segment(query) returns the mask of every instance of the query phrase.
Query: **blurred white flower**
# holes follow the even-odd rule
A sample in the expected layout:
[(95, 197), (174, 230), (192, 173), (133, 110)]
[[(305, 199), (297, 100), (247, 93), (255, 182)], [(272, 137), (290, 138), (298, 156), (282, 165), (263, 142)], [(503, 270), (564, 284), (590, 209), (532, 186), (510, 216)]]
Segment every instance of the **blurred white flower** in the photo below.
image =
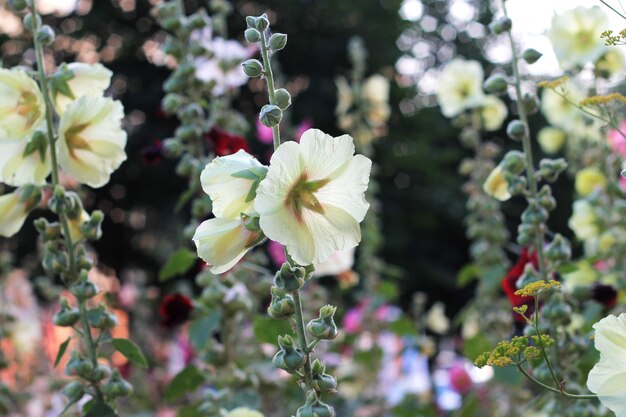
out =
[(481, 104), (484, 97), (482, 86), (484, 75), (482, 67), (478, 61), (468, 61), (460, 58), (456, 58), (443, 67), (439, 79), (439, 83), (437, 91), (437, 100), (441, 108), (443, 115), (447, 117), (453, 117), (468, 109), (476, 107)]
[(337, 89), (337, 103), (335, 111), (335, 115), (340, 115), (345, 113), (352, 107), (353, 103), (353, 97), (352, 90), (348, 82), (345, 77), (336, 77), (335, 82)]
[(196, 58), (195, 62), (196, 72), (196, 78), (207, 83), (214, 80), (215, 84), (212, 90), (212, 94), (216, 96), (222, 95), (246, 83), (250, 78), (245, 74), (241, 65), (250, 55), (250, 51), (238, 42), (234, 40), (227, 40), (220, 38), (213, 38), (207, 48), (212, 55), (211, 58), (202, 57)]
[(577, 104), (585, 98), (585, 94), (574, 82), (570, 80), (555, 88), (558, 92), (548, 88), (543, 90), (541, 104), (541, 111), (549, 123), (553, 125), (561, 128), (567, 132), (575, 131), (583, 119), (583, 113), (569, 102)]
[(500, 164), (495, 168), (494, 168), (488, 176), (483, 185), (483, 189), (485, 193), (495, 198), (500, 201), (505, 201), (511, 198), (512, 195), (508, 189), (508, 184), (504, 177), (503, 170)]
[(29, 141), (31, 136), (42, 121), (45, 115), (45, 109), (44, 100), (38, 86), (33, 79), (29, 77), (25, 71), (20, 69), (8, 70), (0, 68), (0, 145), (8, 142)]
[(559, 151), (563, 146), (565, 142), (565, 133), (559, 128), (548, 126), (543, 128), (539, 131), (537, 135), (537, 139), (541, 148), (544, 152), (549, 154), (553, 154)]
[(494, 95), (486, 95), (480, 105), (480, 113), (484, 128), (488, 131), (494, 131), (500, 129), (508, 113), (507, 107), (503, 101)]
[(577, 66), (582, 66), (589, 62), (594, 62), (602, 56), (607, 49), (600, 34), (609, 28), (609, 18), (600, 7), (594, 6), (590, 8), (580, 6), (563, 13), (554, 15), (551, 27), (546, 34), (552, 45), (562, 70), (569, 70)]
[(363, 197), (369, 181), (371, 161), (362, 155), (354, 155), (354, 141), (348, 134), (334, 138), (314, 128), (303, 133), (299, 144), (295, 142), (284, 142), (273, 154), (266, 177), (259, 185), (254, 207), (260, 215), (260, 226), (267, 237), (286, 246), (289, 253), (298, 264), (305, 265), (325, 262), (336, 250), (345, 250), (356, 246), (361, 240), (360, 224), (370, 206)]
[(239, 218), (235, 219), (221, 218), (214, 218), (205, 221), (198, 227), (193, 237), (193, 240), (196, 246), (198, 254), (207, 264), (211, 265), (210, 271), (215, 274), (220, 274), (226, 272), (231, 268), (254, 246), (262, 240), (263, 234), (259, 231), (252, 231), (246, 228), (246, 219)]
[(225, 417), (264, 417), (264, 415), (260, 412), (259, 411), (243, 407), (238, 407), (228, 412)]
[(596, 72), (601, 75), (608, 78), (612, 76), (622, 72), (625, 67), (625, 58), (623, 53), (620, 49), (614, 48), (609, 48), (604, 54), (596, 63)]
[(450, 329), (450, 324), (449, 320), (445, 314), (445, 306), (442, 302), (438, 302), (434, 303), (427, 313), (425, 323), (428, 329), (436, 333), (441, 335), (446, 333)]
[(72, 98), (58, 92), (55, 97), (55, 106), (58, 112), (62, 113), (66, 110), (67, 106), (77, 99), (83, 96), (96, 97), (100, 97), (109, 86), (111, 81), (112, 72), (99, 63), (95, 64), (75, 63), (67, 64), (67, 68), (73, 72), (74, 76), (67, 83), (73, 96)]
[(58, 16), (66, 16), (73, 12), (77, 6), (78, 0), (37, 0), (37, 8), (40, 14), (54, 14)]
[(375, 74), (366, 79), (363, 85), (363, 98), (367, 101), (371, 103), (387, 103), (389, 100), (389, 92), (390, 88), (389, 81), (386, 77), (378, 74)]
[(334, 275), (338, 275), (344, 272), (349, 271), (352, 269), (354, 262), (355, 247), (346, 250), (334, 252), (325, 262), (315, 265), (314, 276)]
[(597, 394), (600, 402), (614, 412), (617, 417), (626, 417), (626, 313), (622, 313), (619, 317), (609, 315), (592, 326), (595, 330), (595, 347), (600, 353), (600, 360), (592, 369), (588, 375), (587, 384), (589, 390)]
[(111, 173), (117, 169), (126, 158), (125, 147), (127, 139), (127, 135), (120, 125), (124, 115), (121, 103), (108, 98), (83, 96), (69, 105), (61, 117), (59, 128), (58, 151), (59, 164), (63, 170), (80, 182), (95, 188), (101, 187), (109, 181)]
[(599, 220), (592, 205), (587, 200), (576, 200), (573, 205), (573, 213), (569, 220), (568, 225), (575, 234), (578, 239), (583, 241), (588, 239), (597, 237), (599, 233), (598, 220)]
[(254, 214), (253, 199), (254, 195), (249, 195), (257, 177), (254, 172), (262, 176), (267, 169), (253, 157), (244, 151), (240, 149), (237, 153), (213, 159), (203, 170), (201, 174), (201, 182), (203, 190), (210, 196), (212, 203), (212, 210), (214, 215), (219, 218), (238, 219), (241, 213), (248, 215)]

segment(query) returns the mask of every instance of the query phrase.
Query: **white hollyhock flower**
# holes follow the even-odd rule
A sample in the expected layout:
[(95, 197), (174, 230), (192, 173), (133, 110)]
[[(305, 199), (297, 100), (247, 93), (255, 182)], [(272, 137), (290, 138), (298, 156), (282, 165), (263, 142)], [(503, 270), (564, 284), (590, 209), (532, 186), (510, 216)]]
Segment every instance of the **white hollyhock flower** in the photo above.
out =
[(617, 417), (626, 417), (626, 314), (622, 313), (619, 317), (610, 315), (594, 324), (595, 334), (595, 347), (600, 353), (600, 360), (592, 369), (588, 375), (587, 384), (588, 389), (598, 395), (600, 402), (613, 411)]
[(21, 197), (20, 190), (13, 191), (14, 192), (0, 196), (0, 236), (10, 237), (17, 233), (21, 228), (29, 213), (28, 204), (29, 203), (20, 201)]
[(583, 113), (571, 103), (578, 103), (585, 98), (585, 94), (574, 82), (570, 80), (557, 87), (558, 93), (548, 88), (543, 90), (541, 104), (541, 111), (551, 125), (560, 127), (567, 132), (576, 131), (583, 121)]
[(211, 58), (202, 57), (195, 59), (196, 74), (196, 78), (207, 83), (214, 80), (215, 84), (212, 90), (212, 95), (219, 96), (248, 82), (249, 78), (243, 70), (242, 62), (248, 58), (250, 54), (249, 50), (238, 42), (233, 40), (227, 40), (220, 38), (215, 38), (210, 43), (208, 49), (212, 54)]
[(204, 169), (201, 174), (201, 182), (203, 190), (210, 196), (213, 204), (213, 214), (218, 218), (238, 219), (241, 213), (251, 215), (254, 211), (251, 190), (258, 175), (263, 175), (267, 169), (254, 158), (240, 149), (237, 153), (230, 155), (213, 159)]
[(569, 220), (568, 225), (575, 234), (578, 239), (583, 241), (589, 239), (597, 237), (599, 234), (598, 218), (592, 205), (587, 200), (576, 200), (573, 205), (573, 213)]
[(551, 28), (547, 31), (547, 35), (552, 45), (562, 70), (567, 70), (598, 60), (607, 50), (601, 35), (609, 26), (609, 18), (600, 7), (594, 6), (590, 8), (580, 6), (563, 13), (554, 15)]
[(313, 274), (316, 276), (333, 275), (338, 275), (344, 272), (349, 271), (352, 269), (354, 262), (355, 248), (353, 247), (346, 250), (334, 252), (327, 260), (322, 263), (315, 265), (315, 270)]
[(225, 272), (234, 266), (249, 250), (263, 239), (263, 234), (259, 231), (257, 232), (246, 229), (246, 225), (248, 219), (242, 218), (231, 219), (225, 218), (214, 218), (205, 221), (198, 227), (193, 237), (193, 240), (196, 246), (198, 254), (207, 264), (211, 265), (210, 271), (215, 274), (220, 274)]
[(105, 185), (109, 180), (111, 173), (117, 169), (126, 158), (124, 149), (127, 139), (126, 133), (121, 126), (121, 122), (124, 115), (121, 103), (108, 98), (83, 96), (69, 105), (61, 117), (59, 128), (58, 151), (59, 164), (63, 170), (80, 182), (95, 188)]
[(371, 103), (387, 103), (389, 100), (389, 92), (390, 88), (388, 79), (381, 75), (375, 74), (366, 79), (363, 85), (363, 98), (367, 101)]
[(508, 113), (507, 107), (503, 101), (494, 95), (485, 96), (480, 106), (480, 114), (485, 130), (490, 131), (494, 131), (500, 129)]
[(264, 417), (264, 415), (260, 412), (259, 411), (248, 408), (242, 407), (238, 407), (228, 412), (225, 417)]
[(371, 161), (362, 155), (354, 155), (353, 139), (347, 135), (334, 138), (314, 128), (302, 133), (300, 143), (292, 142), (283, 143), (273, 154), (266, 178), (260, 182), (254, 206), (260, 217), (260, 226), (267, 237), (286, 246), (289, 253), (298, 264), (305, 265), (324, 262), (336, 251), (355, 247), (361, 239), (360, 225), (369, 207), (363, 196), (369, 181)]
[(478, 61), (469, 61), (458, 58), (452, 61), (443, 67), (440, 75), (437, 93), (437, 100), (441, 108), (443, 115), (447, 117), (453, 117), (465, 110), (479, 106), (482, 103), (484, 96), (482, 89), (482, 84), (484, 77), (483, 69)]
[(45, 116), (45, 106), (43, 97), (36, 82), (29, 77), (25, 71), (18, 69), (12, 70), (0, 69), (0, 144), (13, 141), (28, 141)]
[(57, 92), (55, 99), (55, 107), (59, 113), (63, 113), (70, 104), (77, 99), (83, 96), (98, 97), (102, 96), (104, 92), (110, 85), (112, 72), (100, 64), (71, 63), (67, 65), (67, 69), (71, 70), (74, 76), (66, 82), (73, 96), (72, 98)]
[(13, 186), (21, 186), (29, 184), (34, 184), (41, 185), (45, 183), (45, 179), (51, 173), (51, 166), (50, 153), (46, 145), (44, 156), (37, 150), (24, 156), (26, 149), (30, 142), (31, 137), (24, 137), (21, 141), (0, 143), (0, 182)]
[(491, 172), (488, 176), (483, 184), (483, 189), (485, 193), (495, 198), (500, 201), (505, 201), (513, 197), (508, 189), (508, 184), (504, 176), (503, 170), (501, 165), (497, 165)]

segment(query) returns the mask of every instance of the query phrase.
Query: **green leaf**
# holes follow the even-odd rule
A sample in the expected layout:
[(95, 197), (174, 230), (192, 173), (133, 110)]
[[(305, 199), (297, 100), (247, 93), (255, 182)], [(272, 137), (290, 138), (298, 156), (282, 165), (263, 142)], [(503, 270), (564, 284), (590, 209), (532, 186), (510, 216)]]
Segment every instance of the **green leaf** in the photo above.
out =
[(197, 259), (197, 255), (192, 251), (188, 249), (181, 249), (172, 254), (166, 264), (162, 268), (159, 273), (159, 280), (162, 282), (170, 279), (178, 275), (181, 275), (187, 272), (195, 263)]
[(131, 363), (135, 364), (144, 368), (148, 368), (148, 362), (146, 358), (139, 347), (133, 342), (127, 339), (118, 338), (110, 340), (115, 349), (127, 358)]
[(457, 274), (457, 283), (460, 288), (464, 287), (468, 284), (475, 279), (479, 278), (479, 269), (477, 265), (473, 263), (469, 263), (462, 268)]
[(398, 295), (398, 288), (396, 284), (386, 281), (380, 283), (378, 287), (377, 292), (381, 295), (387, 300), (394, 300)]
[(276, 344), (278, 337), (288, 333), (291, 331), (291, 326), (287, 320), (279, 320), (263, 316), (258, 316), (254, 318), (253, 328), (255, 337), (259, 343), (269, 343)]
[(216, 310), (205, 316), (196, 318), (191, 321), (189, 328), (189, 339), (192, 346), (198, 351), (205, 348), (212, 336), (219, 327), (222, 315), (220, 310)]
[(177, 417), (203, 417), (204, 413), (203, 415), (196, 407), (192, 406), (188, 406), (183, 408), (177, 413)]
[(115, 411), (107, 405), (103, 403), (97, 403), (92, 406), (88, 412), (84, 417), (118, 417)]
[(193, 392), (205, 382), (205, 378), (200, 372), (197, 367), (193, 365), (189, 365), (176, 375), (168, 385), (165, 390), (165, 401), (172, 401), (177, 399), (187, 393)]
[(562, 275), (568, 274), (576, 271), (580, 268), (575, 264), (566, 264), (557, 268), (557, 272)]
[(492, 349), (491, 343), (489, 341), (484, 335), (479, 334), (464, 341), (463, 346), (463, 355), (472, 361), (473, 361), (481, 354), (491, 349)]
[(59, 350), (54, 363), (53, 368), (56, 368), (66, 351), (70, 341), (71, 340), (71, 336), (67, 338), (67, 340), (60, 345)]
[(389, 330), (390, 330), (399, 336), (410, 335), (416, 335), (416, 327), (414, 323), (410, 320), (405, 317), (401, 317), (401, 318), (389, 324)]
[(190, 188), (181, 195), (178, 200), (174, 209), (176, 213), (180, 211), (196, 194), (196, 190), (192, 188)]

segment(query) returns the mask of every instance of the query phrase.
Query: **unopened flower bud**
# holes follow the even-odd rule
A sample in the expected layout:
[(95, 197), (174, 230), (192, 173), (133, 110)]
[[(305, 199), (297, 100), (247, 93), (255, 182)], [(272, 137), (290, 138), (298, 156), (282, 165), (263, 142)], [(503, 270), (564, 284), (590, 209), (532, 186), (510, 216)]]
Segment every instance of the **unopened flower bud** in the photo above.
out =
[(174, 93), (170, 93), (165, 96), (161, 102), (161, 106), (164, 112), (170, 115), (175, 114), (184, 101), (184, 97), (182, 95)]
[(521, 100), (521, 104), (528, 115), (536, 113), (539, 109), (539, 101), (538, 97), (534, 94), (526, 93)]
[(256, 28), (256, 22), (257, 18), (252, 16), (248, 16), (245, 18), (248, 29), (249, 28)]
[(102, 364), (98, 364), (93, 370), (90, 378), (88, 378), (89, 380), (94, 382), (98, 382), (110, 377), (112, 372), (110, 368), (106, 365)]
[(201, 136), (201, 132), (199, 128), (194, 125), (183, 125), (178, 127), (175, 131), (175, 135), (183, 141), (187, 141), (188, 142), (196, 139)]
[(97, 295), (99, 291), (98, 287), (90, 281), (85, 280), (74, 285), (70, 287), (70, 291), (77, 299), (82, 301), (90, 299)]
[(501, 74), (493, 74), (483, 83), (483, 87), (488, 93), (495, 94), (502, 94), (506, 92), (508, 87), (508, 84), (505, 77)]
[(205, 10), (201, 8), (198, 12), (190, 16), (188, 20), (188, 24), (194, 29), (202, 29), (210, 24), (210, 20)]
[(522, 54), (522, 58), (529, 64), (532, 64), (539, 60), (542, 56), (542, 53), (532, 48), (527, 48), (529, 49), (524, 50)]
[(247, 42), (252, 43), (258, 43), (261, 39), (261, 35), (259, 31), (257, 29), (253, 28), (249, 28), (245, 30), (244, 35), (245, 38)]
[(291, 104), (291, 96), (289, 92), (285, 89), (284, 88), (280, 88), (280, 89), (275, 90), (275, 99), (276, 105), (282, 109), (283, 110), (287, 109)]
[(321, 392), (331, 392), (335, 391), (337, 386), (337, 382), (335, 378), (325, 372), (325, 364), (321, 360), (315, 359), (312, 364), (312, 386), (316, 391)]
[(88, 316), (89, 322), (92, 327), (99, 329), (109, 329), (117, 325), (117, 320), (116, 316), (111, 313), (107, 311), (102, 307), (97, 307), (88, 311)]
[(523, 223), (536, 225), (540, 224), (544, 222), (548, 219), (548, 214), (547, 210), (538, 204), (537, 201), (531, 201), (529, 205), (526, 209), (522, 214), (521, 218)]
[(255, 28), (261, 32), (267, 29), (269, 25), (269, 21), (266, 14), (263, 14), (255, 19)]
[(306, 355), (300, 348), (295, 346), (293, 338), (288, 335), (284, 336), (279, 336), (278, 341), (280, 349), (274, 357), (272, 361), (275, 366), (288, 372), (292, 373), (294, 372), (304, 365), (307, 359)]
[(317, 319), (311, 320), (307, 326), (307, 332), (317, 339), (333, 339), (338, 335), (338, 330), (334, 320), (334, 315), (337, 308), (331, 305), (326, 305), (320, 309), (320, 315)]
[(88, 378), (93, 370), (93, 365), (90, 361), (80, 356), (79, 352), (73, 351), (69, 360), (66, 366), (65, 371), (68, 376), (80, 376), (86, 379)]
[(567, 162), (562, 158), (557, 159), (542, 159), (539, 164), (539, 170), (540, 174), (545, 180), (549, 182), (553, 182), (557, 180), (560, 173), (564, 171), (567, 167)]
[(54, 324), (61, 327), (70, 327), (74, 325), (80, 318), (80, 314), (79, 310), (75, 308), (71, 308), (67, 299), (63, 297), (61, 300), (61, 310), (54, 315), (53, 320)]
[(522, 152), (513, 150), (508, 152), (503, 159), (502, 166), (504, 171), (516, 175), (521, 174), (525, 170), (526, 166), (526, 160), (525, 156)]
[(528, 246), (532, 242), (534, 235), (536, 231), (536, 226), (532, 224), (521, 223), (518, 227), (517, 243), (521, 246)]
[(566, 238), (561, 235), (557, 233), (552, 241), (545, 247), (545, 251), (547, 259), (552, 262), (559, 263), (566, 262), (570, 259), (572, 254), (570, 245)]
[(271, 127), (277, 126), (280, 122), (282, 118), (282, 111), (279, 107), (275, 105), (270, 104), (262, 107), (259, 118), (261, 122), (264, 126)]
[(269, 42), (269, 46), (271, 50), (276, 52), (277, 51), (281, 50), (286, 46), (287, 40), (288, 35), (281, 33), (274, 33), (270, 38)]
[(292, 266), (286, 261), (275, 275), (274, 283), (276, 287), (286, 292), (292, 292), (302, 287), (308, 276), (306, 269), (304, 267), (296, 266)]
[(180, 157), (182, 155), (183, 149), (182, 145), (178, 139), (174, 138), (170, 138), (163, 141), (162, 146), (163, 144), (163, 151), (166, 156), (174, 158)]
[(295, 303), (292, 296), (290, 294), (283, 291), (278, 288), (273, 286), (271, 289), (272, 297), (270, 305), (267, 310), (268, 314), (272, 317), (276, 319), (280, 319), (285, 318), (292, 316), (295, 311)]
[(512, 120), (507, 126), (506, 132), (509, 137), (514, 140), (520, 140), (527, 134), (526, 129), (524, 124), (519, 120)]
[(544, 185), (537, 196), (537, 200), (541, 206), (545, 208), (546, 210), (551, 211), (555, 209), (557, 204), (555, 199), (552, 195), (551, 189), (548, 185)]
[(27, 6), (27, 4), (25, 0), (9, 0), (9, 4), (11, 8), (12, 8), (16, 11), (20, 11), (24, 10)]
[(305, 405), (299, 408), (296, 413), (296, 417), (335, 417), (335, 412), (333, 408), (319, 400), (319, 399), (315, 390), (311, 390), (308, 395)]
[(34, 19), (32, 13), (28, 12), (23, 18), (23, 24), (25, 29), (32, 31), (35, 26), (37, 28), (40, 27), (42, 22), (41, 17), (37, 14)]
[(259, 77), (263, 74), (264, 68), (260, 61), (256, 59), (250, 59), (242, 63), (242, 65), (244, 72), (247, 76), (252, 78)]
[(527, 187), (527, 181), (525, 177), (517, 175), (505, 174), (505, 179), (507, 183), (507, 188), (511, 195), (522, 195), (526, 191)]
[(490, 30), (495, 34), (501, 34), (507, 32), (511, 29), (512, 25), (512, 22), (510, 18), (506, 17), (502, 17), (500, 18), (495, 20), (490, 23), (489, 26)]
[(84, 394), (84, 388), (80, 381), (73, 381), (64, 387), (62, 391), (63, 395), (72, 403), (76, 402), (82, 398)]
[(54, 41), (55, 37), (55, 33), (53, 29), (49, 26), (47, 25), (43, 25), (37, 30), (36, 37), (37, 41), (41, 43), (41, 44), (45, 46), (49, 45)]
[(101, 387), (103, 393), (108, 397), (114, 398), (119, 397), (126, 396), (130, 395), (133, 391), (132, 385), (122, 378), (116, 369), (108, 382)]
[(161, 26), (165, 29), (169, 31), (174, 31), (180, 28), (182, 24), (181, 25), (181, 21), (178, 17), (174, 16), (173, 17), (169, 17), (161, 20)]

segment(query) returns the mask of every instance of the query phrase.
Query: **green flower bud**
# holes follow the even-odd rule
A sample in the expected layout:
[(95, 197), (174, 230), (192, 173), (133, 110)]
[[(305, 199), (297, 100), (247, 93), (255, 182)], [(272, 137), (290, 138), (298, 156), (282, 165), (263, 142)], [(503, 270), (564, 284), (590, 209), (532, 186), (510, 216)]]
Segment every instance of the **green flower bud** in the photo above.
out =
[(178, 40), (174, 38), (170, 38), (164, 43), (163, 48), (163, 52), (176, 58), (179, 59), (181, 58), (183, 53), (183, 49), (181, 44)]
[(86, 379), (90, 376), (93, 370), (93, 366), (91, 361), (81, 357), (79, 353), (74, 350), (71, 355), (70, 359), (67, 364), (65, 371), (68, 376), (80, 376)]
[(195, 140), (201, 136), (201, 131), (197, 126), (193, 125), (183, 125), (178, 127), (175, 131), (175, 135), (183, 141), (189, 142)]
[(62, 391), (63, 395), (71, 402), (69, 403), (74, 403), (78, 401), (83, 397), (84, 393), (84, 388), (80, 381), (73, 381), (64, 387)]
[(177, 17), (169, 17), (161, 20), (161, 26), (166, 30), (170, 31), (174, 31), (178, 29), (182, 26), (181, 20)]
[(334, 320), (334, 315), (337, 308), (331, 305), (326, 305), (320, 309), (320, 315), (317, 319), (311, 320), (307, 326), (307, 332), (317, 339), (333, 339), (338, 335), (338, 330)]
[(178, 8), (176, 3), (170, 2), (165, 2), (155, 6), (156, 14), (159, 19), (162, 19), (176, 16), (178, 13)]
[(266, 30), (269, 26), (269, 21), (266, 14), (263, 14), (255, 19), (255, 28), (261, 32)]
[(514, 175), (518, 175), (522, 173), (526, 168), (526, 158), (523, 152), (513, 150), (508, 152), (503, 159), (502, 166), (504, 171)]
[(52, 44), (55, 38), (55, 32), (49, 25), (44, 25), (38, 28), (36, 35), (36, 40), (45, 46)]
[(54, 324), (61, 327), (70, 327), (74, 325), (80, 318), (80, 314), (79, 310), (75, 308), (71, 308), (67, 299), (63, 297), (61, 300), (61, 310), (54, 315), (53, 320)]
[(319, 399), (315, 390), (311, 390), (307, 396), (307, 399), (304, 405), (298, 409), (296, 413), (296, 417), (335, 417), (335, 412), (333, 408), (319, 400)]
[(554, 159), (555, 160), (547, 159), (542, 159), (539, 164), (539, 173), (545, 180), (549, 182), (553, 182), (557, 180), (560, 173), (564, 171), (567, 167), (567, 163), (564, 158)]
[(133, 391), (132, 385), (122, 378), (116, 369), (108, 382), (101, 387), (103, 394), (108, 397), (113, 398), (121, 397), (130, 395)]
[(264, 70), (262, 63), (256, 59), (250, 59), (242, 63), (243, 70), (248, 77), (254, 78), (259, 77), (263, 74)]
[(23, 18), (23, 24), (25, 29), (32, 31), (34, 26), (34, 24), (36, 28), (40, 27), (42, 23), (41, 17), (37, 14), (34, 19), (33, 16), (29, 11)]
[(43, 268), (48, 272), (54, 274), (60, 273), (64, 271), (68, 268), (69, 264), (69, 260), (68, 256), (64, 251), (60, 251), (53, 242), (48, 242), (44, 248), (44, 253), (42, 263)]
[(272, 299), (270, 305), (267, 310), (268, 314), (272, 317), (276, 319), (280, 319), (287, 318), (293, 315), (295, 311), (295, 303), (292, 296), (276, 287), (272, 285), (271, 291), (272, 295)]
[(276, 105), (282, 109), (282, 110), (286, 110), (291, 104), (291, 96), (287, 90), (283, 88), (282, 88), (275, 90), (275, 99)]
[(313, 381), (312, 382), (312, 386), (316, 391), (321, 392), (334, 392), (337, 386), (337, 382), (335, 378), (325, 372), (325, 363), (317, 359), (315, 359), (312, 364), (311, 369)]
[(523, 176), (514, 176), (509, 173), (505, 174), (505, 179), (507, 183), (507, 188), (509, 192), (513, 195), (522, 195), (527, 189), (527, 179)]
[(189, 17), (188, 22), (189, 26), (194, 29), (202, 29), (210, 24), (210, 20), (205, 10), (201, 9), (196, 13), (195, 13)]
[(11, 8), (12, 8), (16, 11), (20, 11), (24, 10), (27, 6), (27, 4), (25, 0), (9, 0), (9, 4)]
[(170, 138), (163, 141), (162, 146), (163, 144), (163, 150), (165, 155), (172, 158), (177, 158), (181, 156), (183, 152), (183, 147), (180, 141), (176, 138)]
[(566, 262), (570, 259), (572, 254), (570, 245), (567, 239), (562, 235), (557, 233), (554, 237), (552, 241), (545, 248), (545, 253), (548, 260), (555, 263), (559, 263)]
[(540, 191), (537, 198), (540, 205), (546, 209), (546, 210), (551, 211), (555, 209), (557, 204), (555, 199), (552, 195), (551, 189), (548, 185), (544, 185)]
[(259, 31), (257, 29), (253, 28), (249, 28), (244, 31), (244, 36), (247, 42), (252, 43), (258, 43), (261, 39), (261, 35)]
[(539, 60), (542, 56), (542, 53), (541, 53), (536, 50), (532, 48), (529, 48), (522, 52), (522, 57), (528, 64), (532, 64)]
[(41, 237), (45, 242), (53, 240), (59, 238), (61, 234), (61, 227), (58, 222), (50, 223), (44, 218), (40, 218), (34, 221), (34, 225), (36, 229), (39, 233)]
[(249, 28), (256, 28), (256, 22), (257, 18), (252, 16), (248, 16), (245, 18), (248, 29)]
[(170, 93), (165, 96), (161, 102), (161, 106), (163, 110), (166, 114), (171, 115), (175, 114), (180, 107), (184, 102), (184, 98), (182, 95), (174, 93)]
[(489, 24), (489, 27), (492, 32), (497, 35), (510, 31), (510, 30), (512, 26), (512, 22), (510, 18), (506, 17), (502, 17), (500, 18), (495, 20)]
[(545, 222), (548, 218), (548, 211), (537, 203), (537, 201), (531, 201), (529, 205), (526, 209), (522, 214), (522, 222), (527, 224), (531, 224), (538, 225)]
[(180, 92), (184, 91), (188, 83), (180, 77), (176, 76), (172, 76), (167, 79), (163, 85), (164, 91), (168, 93), (173, 92)]
[(270, 38), (269, 42), (269, 46), (271, 50), (275, 52), (283, 49), (286, 45), (288, 36), (286, 34), (278, 33), (274, 33)]
[(526, 93), (523, 97), (521, 101), (521, 104), (528, 115), (530, 115), (536, 113), (539, 109), (539, 101), (538, 97), (534, 94)]
[(99, 307), (88, 310), (87, 315), (90, 325), (95, 328), (104, 330), (105, 329), (109, 329), (117, 325), (117, 320), (116, 316), (109, 312), (104, 309), (104, 307)]
[(99, 293), (98, 287), (94, 283), (84, 280), (70, 287), (70, 291), (78, 300), (83, 301), (87, 300), (92, 298)]
[(284, 336), (279, 336), (278, 342), (280, 349), (274, 357), (272, 361), (275, 366), (288, 372), (293, 373), (304, 365), (307, 359), (306, 355), (303, 350), (295, 346), (293, 338), (288, 335)]
[(307, 271), (304, 267), (296, 266), (292, 266), (286, 261), (275, 275), (274, 285), (285, 292), (292, 292), (297, 290), (303, 286), (305, 281), (308, 277)]
[(282, 118), (282, 111), (279, 107), (275, 105), (270, 104), (268, 105), (264, 105), (261, 110), (259, 120), (260, 118), (261, 123), (267, 127), (272, 127), (277, 126), (280, 122)]
[(204, 119), (204, 111), (201, 105), (197, 103), (191, 103), (179, 108), (178, 114), (183, 123), (187, 123), (193, 120)]
[(98, 382), (110, 377), (112, 373), (111, 368), (106, 365), (102, 364), (99, 364), (93, 369), (91, 377), (87, 379), (93, 382)]
[(506, 92), (508, 87), (508, 83), (505, 77), (501, 74), (492, 74), (483, 84), (484, 90), (491, 94), (502, 94)]
[(516, 140), (520, 140), (527, 134), (525, 126), (520, 120), (512, 120), (507, 126), (507, 134), (511, 139)]

